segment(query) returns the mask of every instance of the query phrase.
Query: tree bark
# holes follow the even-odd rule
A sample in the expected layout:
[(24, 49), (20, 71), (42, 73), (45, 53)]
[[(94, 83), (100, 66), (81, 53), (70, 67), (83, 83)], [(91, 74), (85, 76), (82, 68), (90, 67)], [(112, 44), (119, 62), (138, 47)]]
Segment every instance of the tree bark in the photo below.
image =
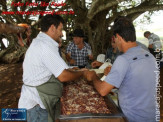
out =
[[(109, 38), (110, 39), (112, 35), (112, 24), (116, 17), (120, 15), (122, 16), (124, 15), (130, 18), (132, 21), (142, 14), (147, 11), (150, 11), (163, 10), (163, 7), (162, 0), (141, 0), (139, 4), (136, 0), (128, 0), (130, 1), (122, 0), (94, 0), (87, 2), (89, 1), (83, 0), (66, 0), (66, 6), (62, 7), (57, 7), (55, 8), (64, 11), (73, 10), (75, 13), (75, 15), (63, 15), (64, 19), (66, 19), (66, 24), (63, 26), (66, 26), (66, 30), (67, 34), (71, 33), (75, 28), (81, 28), (87, 33), (89, 42), (93, 50), (94, 54), (94, 56), (96, 56), (100, 53), (105, 52), (103, 51), (110, 46)], [(25, 23), (26, 23), (30, 25), (33, 20), (31, 20), (29, 15), (3, 15), (1, 16), (0, 17), (0, 34), (6, 34), (7, 36), (11, 36), (7, 34), (12, 34), (13, 38), (17, 33), (22, 33), (26, 30), (23, 28), (12, 24)], [(10, 62), (14, 62), (18, 60), (24, 54), (20, 54), (19, 50), (21, 50), (17, 43), (17, 41), (16, 37), (13, 39), (9, 39), (10, 43), (8, 48), (7, 49), (3, 49), (0, 53), (0, 58), (5, 57), (4, 61)], [(2, 11), (19, 11), (17, 10), (24, 11), (43, 11), (47, 10), (47, 6), (42, 7), (40, 6), (34, 7), (32, 6), (27, 9), (27, 6), (22, 6), (15, 7), (17, 6), (11, 6), (9, 10), (9, 8), (7, 4), (7, 1), (1, 0), (0, 5), (2, 6), (2, 10), (0, 10), (0, 14)], [(39, 16), (39, 20), (37, 22), (33, 23), (32, 27), (34, 31), (32, 33), (31, 38), (34, 38), (39, 31), (40, 30), (36, 29), (40, 27), (39, 23), (42, 16)], [(23, 1), (17, 0), (11, 0), (16, 3)], [(50, 6), (49, 7), (50, 11), (54, 10), (54, 7)], [(54, 0), (44, 0), (47, 4), (47, 2), (51, 2)], [(34, 0), (31, 2), (38, 2), (38, 0)], [(16, 53), (19, 54), (16, 59)], [(24, 0), (24, 2), (30, 1), (28, 0)], [(126, 2), (127, 2), (127, 6), (124, 6)], [(11, 60), (7, 60), (11, 56)], [(4, 24), (6, 23), (13, 23), (11, 24)], [(135, 2), (136, 4), (131, 4)], [(14, 49), (9, 49), (12, 48)]]
[(23, 33), (25, 30), (25, 28), (14, 25), (10, 24), (7, 24), (0, 22), (0, 34), (5, 33), (5, 34), (18, 33)]

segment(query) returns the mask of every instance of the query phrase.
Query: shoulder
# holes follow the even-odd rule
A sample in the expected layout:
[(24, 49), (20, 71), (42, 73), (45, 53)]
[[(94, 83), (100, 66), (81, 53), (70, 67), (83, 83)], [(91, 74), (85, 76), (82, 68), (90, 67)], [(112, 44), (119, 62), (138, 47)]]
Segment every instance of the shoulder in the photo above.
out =
[(107, 48), (106, 53), (106, 58), (110, 58), (110, 56), (112, 53), (112, 48), (108, 47), (110, 48)]
[(91, 47), (88, 43), (84, 42), (84, 43), (87, 48), (91, 48)]
[(153, 33), (149, 36), (149, 39), (154, 39), (155, 38), (159, 39), (160, 37), (157, 35)]
[(31, 44), (28, 49), (30, 50), (34, 50), (34, 52), (38, 51), (42, 51), (41, 52), (45, 49), (47, 48), (47, 44), (46, 43), (44, 44), (42, 40), (40, 38), (36, 37), (35, 40), (34, 38)]
[(114, 48), (111, 47), (107, 48), (107, 52), (111, 52), (113, 49)]
[[(126, 64), (130, 65), (131, 62), (132, 64), (133, 60), (134, 62), (137, 56), (138, 55), (139, 55), (140, 50), (138, 50), (132, 49), (134, 50), (127, 51), (127, 52), (122, 54), (117, 57), (117, 59), (119, 59), (122, 64)], [(136, 52), (137, 52), (137, 53), (136, 54)]]
[(153, 35), (154, 41), (160, 41), (160, 37), (158, 35), (155, 34)]
[[(128, 63), (132, 63), (141, 59), (145, 59), (145, 57), (150, 57), (152, 58), (154, 56), (146, 50), (141, 47), (142, 46), (138, 46), (129, 51), (121, 55), (123, 56), (123, 57), (127, 59)], [(146, 58), (148, 59), (150, 58)]]
[(153, 33), (150, 35), (154, 37), (159, 37), (159, 36)]
[(72, 42), (69, 42), (68, 46), (67, 47), (69, 48), (74, 46), (76, 45)]
[(74, 45), (74, 43), (73, 42), (69, 42), (68, 45)]
[(121, 55), (119, 55), (115, 61), (118, 63), (123, 64), (129, 63), (128, 62), (128, 56), (127, 56), (123, 54)]

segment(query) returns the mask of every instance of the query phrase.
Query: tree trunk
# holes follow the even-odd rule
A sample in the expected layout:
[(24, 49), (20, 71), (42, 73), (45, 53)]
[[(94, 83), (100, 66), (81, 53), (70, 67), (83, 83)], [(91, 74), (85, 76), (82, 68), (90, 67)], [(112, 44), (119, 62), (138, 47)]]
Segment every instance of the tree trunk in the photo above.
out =
[(9, 46), (5, 49), (0, 51), (0, 62), (3, 63), (16, 63), (20, 61), (23, 61), (24, 55), (27, 49), (27, 47), (20, 47), (17, 43), (17, 39), (16, 35), (14, 38), (14, 35), (8, 35), (7, 41), (8, 39), (9, 41)]
[(7, 24), (0, 22), (0, 34), (5, 33), (6, 34), (17, 33), (21, 33), (25, 31), (25, 28), (14, 25), (10, 24)]
[[(5, 55), (1, 58), (1, 62), (6, 63), (16, 63), (20, 61), (23, 61), (25, 52), (26, 52), (27, 48), (21, 47), (19, 47), (19, 48), (13, 51), (13, 48), (8, 49), (10, 48), (8, 48), (5, 53), (7, 55)], [(10, 52), (12, 53), (7, 53)]]

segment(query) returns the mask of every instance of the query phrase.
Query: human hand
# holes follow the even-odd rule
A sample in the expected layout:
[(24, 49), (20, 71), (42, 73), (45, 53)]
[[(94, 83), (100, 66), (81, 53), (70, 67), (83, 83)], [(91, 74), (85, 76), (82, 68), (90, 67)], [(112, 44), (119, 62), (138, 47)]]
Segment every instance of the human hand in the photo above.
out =
[(68, 62), (72, 65), (75, 64), (75, 60), (72, 59)]
[(79, 69), (79, 71), (85, 71), (89, 69), (86, 68), (81, 68), (83, 69)]
[(88, 81), (92, 81), (96, 79), (97, 78), (99, 77), (97, 76), (95, 71), (93, 71), (85, 70), (84, 73), (84, 78)]
[(104, 75), (107, 76), (111, 69), (111, 66), (110, 65), (104, 69)]
[(97, 61), (95, 61), (91, 63), (92, 68), (94, 68), (98, 67), (102, 65), (102, 63)]
[(93, 59), (93, 55), (88, 55), (90, 61), (91, 60)]
[(74, 67), (71, 69), (75, 70), (79, 70), (79, 68), (78, 67)]

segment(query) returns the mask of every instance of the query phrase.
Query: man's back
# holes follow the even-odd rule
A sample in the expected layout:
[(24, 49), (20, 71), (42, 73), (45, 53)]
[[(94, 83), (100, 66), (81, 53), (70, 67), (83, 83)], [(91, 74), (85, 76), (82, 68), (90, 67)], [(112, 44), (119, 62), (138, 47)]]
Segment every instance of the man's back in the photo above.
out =
[(132, 119), (129, 121), (146, 121), (150, 122), (154, 121), (155, 117), (155, 84), (156, 82), (155, 75), (154, 71), (156, 71), (155, 64), (155, 60), (153, 56), (149, 53), (144, 50), (139, 48), (140, 47), (134, 47), (136, 48), (132, 48), (122, 55), (123, 59), (124, 57), (128, 63), (128, 65), (127, 72), (119, 89), (119, 98), (121, 107), (125, 115), (126, 114), (127, 115), (129, 119)]
[(131, 122), (133, 121), (138, 122), (145, 122), (143, 121), (153, 122), (155, 118), (155, 93), (156, 95), (155, 88), (156, 78), (154, 70), (155, 71), (156, 71), (155, 64), (155, 58), (148, 52), (143, 49), (139, 46), (131, 48), (127, 51), (127, 52), (119, 56), (118, 56), (113, 65), (111, 71), (105, 80), (110, 84), (118, 88), (119, 88), (119, 95), (118, 93), (119, 99), (119, 103), (121, 108), (123, 112)]

